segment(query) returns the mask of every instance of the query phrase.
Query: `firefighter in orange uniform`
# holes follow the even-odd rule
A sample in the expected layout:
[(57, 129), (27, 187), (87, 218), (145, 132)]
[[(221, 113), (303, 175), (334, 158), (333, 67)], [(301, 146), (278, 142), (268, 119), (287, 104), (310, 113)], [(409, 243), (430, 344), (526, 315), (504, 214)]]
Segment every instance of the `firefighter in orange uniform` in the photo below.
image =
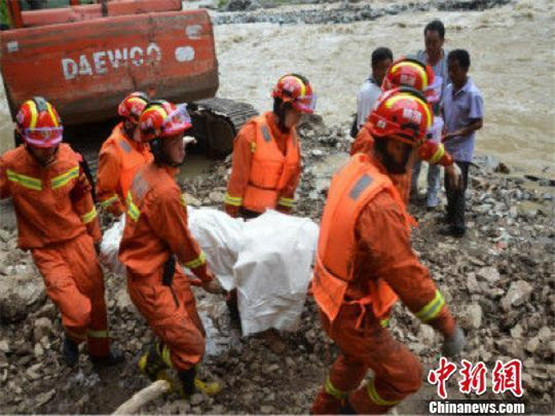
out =
[[(422, 95), (414, 89), (395, 89), (382, 94), (369, 118), (369, 130), (375, 140), (371, 152), (356, 154), (337, 172), (332, 180), (322, 218), (312, 292), (320, 309), (324, 329), (340, 348), (340, 353), (313, 405), (312, 414), (348, 412), (360, 414), (384, 413), (421, 386), (422, 371), (420, 362), (408, 349), (393, 338), (387, 329), (391, 309), (398, 296), (418, 318), (443, 334), (445, 341), (443, 351), (445, 355), (455, 355), (461, 351), (465, 342), (464, 334), (455, 322), (427, 270), (417, 259), (410, 242), (410, 220), (401, 197), (390, 179), (390, 174), (403, 174), (413, 146), (424, 137), (432, 119), (432, 114)], [(358, 388), (368, 369), (373, 369), (374, 377), (365, 385)]]
[[(434, 74), (431, 67), (413, 59), (407, 58), (400, 58), (390, 66), (382, 84), (383, 92), (394, 88), (405, 87), (413, 88), (423, 93), (426, 97), (428, 103), (433, 104), (439, 99), (434, 82)], [(451, 181), (455, 184), (460, 183), (461, 173), (451, 156), (440, 142), (430, 140), (432, 131), (428, 130), (428, 135), (421, 139), (409, 160), (407, 172), (402, 174), (391, 174), (390, 178), (398, 190), (405, 203), (409, 201), (411, 185), (411, 172), (414, 161), (418, 158), (432, 164), (444, 166)], [(371, 153), (374, 142), (370, 129), (370, 124), (368, 120), (360, 131), (350, 150), (351, 155), (358, 153)]]
[(91, 361), (98, 364), (115, 364), (123, 358), (120, 352), (111, 352), (107, 324), (107, 314), (104, 296), (104, 284), (102, 271), (97, 261), (95, 249), (101, 238), (97, 216), (90, 191), (91, 187), (80, 164), (83, 159), (66, 144), (61, 144), (63, 132), (61, 121), (54, 107), (42, 97), (36, 97), (23, 103), (16, 117), (17, 125), (16, 132), (25, 144), (5, 153), (0, 159), (0, 198), (13, 197), (19, 235), (18, 245), (23, 250), (31, 250), (33, 259), (43, 278), (48, 296), (61, 312), (65, 336), (63, 347), (63, 357), (68, 365), (76, 364), (79, 357), (78, 344), (86, 340)]
[(139, 362), (139, 369), (153, 379), (167, 377), (166, 369), (175, 368), (180, 381), (173, 386), (186, 397), (194, 392), (195, 387), (209, 393), (218, 386), (204, 384), (195, 378), (195, 368), (203, 357), (205, 346), (205, 333), (197, 311), (189, 280), (180, 265), (189, 268), (200, 281), (203, 288), (209, 293), (221, 293), (221, 289), (207, 265), (205, 256), (188, 230), (186, 206), (175, 178), (185, 157), (184, 132), (192, 126), (185, 105), (177, 106), (166, 101), (151, 101), (141, 114), (139, 124), (143, 140), (148, 141), (155, 159), (138, 170), (129, 189), (126, 199), (127, 210), (125, 227), (118, 257), (127, 268), (128, 288), (131, 299), (160, 340), (143, 355)]
[(99, 155), (97, 185), (97, 197), (101, 207), (115, 216), (121, 216), (124, 212), (126, 194), (134, 175), (138, 168), (151, 161), (152, 157), (148, 143), (142, 142), (138, 125), (139, 117), (148, 102), (148, 97), (143, 92), (134, 92), (127, 96), (120, 104), (118, 108), (118, 114), (124, 119), (113, 130), (109, 138), (103, 143)]
[(274, 100), (274, 110), (252, 119), (242, 128), (235, 139), (231, 174), (224, 203), (226, 212), (233, 217), (254, 218), (268, 209), (275, 209), (288, 214), (293, 207), (295, 191), (299, 183), (301, 171), (300, 144), (296, 129), (303, 113), (309, 114), (313, 113), (316, 99), (309, 81), (301, 75), (289, 74), (281, 77), (272, 93)]

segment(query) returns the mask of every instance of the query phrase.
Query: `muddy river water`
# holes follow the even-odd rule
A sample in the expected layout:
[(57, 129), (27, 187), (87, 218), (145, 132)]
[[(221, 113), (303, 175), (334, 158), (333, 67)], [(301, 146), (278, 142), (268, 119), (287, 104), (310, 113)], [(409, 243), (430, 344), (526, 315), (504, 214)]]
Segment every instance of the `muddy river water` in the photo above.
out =
[[(446, 25), (446, 49), (465, 48), (470, 52), (472, 61), (470, 74), (484, 94), (486, 115), (483, 128), (478, 134), (477, 153), (492, 154), (513, 168), (555, 178), (555, 115), (553, 95), (555, 91), (554, 18), (554, 3), (550, 0), (520, 0), (503, 7), (479, 12), (413, 12), (367, 21), (346, 24), (284, 25), (264, 23), (219, 25), (214, 27), (220, 74), (220, 89), (217, 95), (252, 103), (260, 112), (270, 108), (270, 91), (277, 78), (285, 72), (294, 71), (306, 75), (317, 89), (318, 97), (317, 111), (327, 124), (343, 123), (347, 126), (356, 107), (356, 94), (361, 83), (368, 76), (370, 55), (373, 49), (379, 46), (389, 46), (395, 55), (413, 53), (423, 47), (423, 29), (426, 23), (435, 18), (440, 18)], [(12, 127), (4, 90), (0, 89), (0, 152), (11, 145)]]
[(306, 75), (317, 89), (318, 97), (317, 109), (327, 124), (349, 122), (356, 107), (356, 94), (361, 83), (369, 74), (371, 51), (378, 46), (389, 46), (395, 55), (412, 53), (423, 48), (423, 29), (426, 23), (435, 18), (441, 19), (446, 25), (446, 49), (464, 48), (470, 52), (472, 62), (470, 74), (483, 93), (485, 102), (485, 116), (484, 127), (478, 134), (477, 153), (492, 154), (511, 167), (555, 177), (555, 115), (553, 95), (555, 86), (554, 25), (553, 2), (549, 0), (523, 0), (499, 8), (478, 12), (417, 12), (384, 17), (377, 20), (343, 24), (309, 25), (285, 25), (262, 23), (215, 26), (215, 32), (220, 68), (220, 95), (250, 102), (261, 112), (271, 107), (270, 91), (275, 80), (286, 71), (295, 71)]

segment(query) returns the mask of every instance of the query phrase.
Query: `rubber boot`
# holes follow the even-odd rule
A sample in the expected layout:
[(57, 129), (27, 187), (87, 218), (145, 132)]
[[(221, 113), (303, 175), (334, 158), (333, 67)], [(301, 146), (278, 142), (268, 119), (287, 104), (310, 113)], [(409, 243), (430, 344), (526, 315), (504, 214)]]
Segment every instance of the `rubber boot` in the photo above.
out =
[(116, 348), (112, 348), (107, 356), (97, 356), (89, 355), (90, 361), (96, 366), (111, 366), (116, 365), (124, 361), (124, 355), (122, 351)]
[(66, 337), (65, 336), (63, 344), (63, 358), (66, 364), (71, 367), (75, 366), (78, 362), (79, 356), (79, 349), (78, 344)]
[(196, 369), (193, 367), (187, 370), (178, 371), (177, 373), (180, 384), (177, 389), (179, 393), (183, 398), (188, 399), (196, 392), (195, 381)]
[(163, 360), (159, 352), (161, 348), (160, 349), (160, 344), (156, 343), (151, 346), (146, 353), (141, 356), (138, 363), (139, 371), (148, 376), (150, 380), (154, 381), (162, 379), (167, 380), (169, 379), (167, 372), (168, 366)]
[(221, 385), (217, 382), (205, 382), (196, 377), (196, 366), (187, 370), (179, 371), (177, 374), (181, 384), (177, 390), (183, 398), (188, 398), (197, 391), (201, 392), (209, 396), (217, 395), (221, 390)]

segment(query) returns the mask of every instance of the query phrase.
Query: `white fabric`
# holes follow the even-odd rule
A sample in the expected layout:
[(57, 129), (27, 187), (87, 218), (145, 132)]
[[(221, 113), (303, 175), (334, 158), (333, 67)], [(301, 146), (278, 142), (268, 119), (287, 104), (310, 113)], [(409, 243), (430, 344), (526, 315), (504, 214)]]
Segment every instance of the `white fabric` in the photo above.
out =
[[(241, 219), (235, 219), (220, 211), (212, 209), (196, 209), (188, 206), (188, 221), (190, 231), (206, 254), (208, 264), (224, 288), (229, 291), (236, 288), (238, 292), (238, 306), (240, 311), (243, 334), (247, 335), (273, 328), (290, 331), (297, 329), (306, 297), (306, 293), (311, 277), (311, 267), (316, 250), (319, 227), (309, 219), (286, 215), (273, 211), (268, 211), (257, 218), (246, 222)], [(125, 222), (123, 217), (104, 233), (101, 245), (101, 262), (116, 274), (125, 277), (125, 267), (119, 262), (118, 253)]]
[(115, 274), (119, 276), (126, 277), (126, 268), (119, 260), (118, 256), (120, 243), (123, 235), (123, 231), (125, 227), (125, 215), (122, 215), (119, 220), (112, 225), (108, 230), (104, 232), (100, 247), (100, 251), (99, 259), (102, 264)]
[(311, 277), (311, 267), (316, 249), (319, 229), (317, 225), (309, 219), (290, 216), (273, 211), (268, 211), (259, 217), (246, 222), (242, 238), (242, 244), (237, 262), (234, 267), (234, 275), (238, 293), (238, 303), (243, 334), (247, 335), (263, 331), (270, 328), (292, 331), (297, 329), (304, 304), (308, 287)]

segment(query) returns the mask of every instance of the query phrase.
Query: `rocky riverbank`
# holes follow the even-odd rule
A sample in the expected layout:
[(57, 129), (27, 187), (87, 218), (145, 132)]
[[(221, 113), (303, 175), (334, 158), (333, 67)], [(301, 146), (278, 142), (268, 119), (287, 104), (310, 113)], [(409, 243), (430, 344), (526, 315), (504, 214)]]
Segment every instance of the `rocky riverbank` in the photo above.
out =
[[(468, 344), (463, 357), (472, 362), (483, 361), (492, 370), (496, 360), (520, 359), (523, 363), (524, 401), (529, 412), (553, 413), (553, 393), (555, 339), (552, 331), (554, 294), (552, 261), (555, 250), (553, 231), (553, 197), (555, 189), (550, 181), (539, 181), (511, 175), (510, 168), (490, 158), (479, 158), (472, 168), (468, 204), (469, 233), (462, 241), (438, 236), (437, 230), (442, 215), (441, 211), (429, 212), (418, 206), (410, 208), (421, 224), (414, 232), (414, 245), (467, 333)], [(108, 413), (149, 382), (136, 371), (136, 359), (143, 346), (153, 340), (152, 334), (127, 297), (124, 280), (107, 273), (106, 279), (111, 331), (116, 346), (125, 352), (127, 361), (115, 368), (95, 370), (83, 355), (78, 369), (69, 369), (63, 364), (60, 354), (60, 319), (53, 305), (45, 296), (41, 281), (28, 254), (17, 250), (15, 230), (0, 230), (0, 413)], [(287, 348), (283, 354), (275, 355), (261, 337), (242, 338), (230, 323), (223, 300), (197, 292), (199, 305), (209, 336), (209, 346), (202, 372), (220, 380), (226, 388), (215, 398), (196, 393), (188, 402), (171, 395), (148, 404), (142, 411), (151, 413), (287, 413), (292, 414), (307, 413), (337, 351), (320, 329), (317, 311), (311, 297), (307, 302), (299, 332), (284, 335)], [(309, 216), (318, 222), (332, 171), (345, 160), (351, 141), (347, 125), (326, 126), (317, 117), (302, 127), (304, 173), (298, 197), (297, 215)], [(426, 368), (436, 367), (441, 338), (409, 314), (405, 307), (397, 305), (391, 327), (392, 333), (420, 356)], [(221, 206), (230, 164), (229, 159), (212, 166), (209, 174), (184, 184), (189, 203), (198, 206)], [(427, 385), (420, 393), (403, 404), (398, 411), (410, 413), (427, 411), (425, 400), (435, 397), (435, 388)], [(457, 397), (455, 384), (447, 391)]]

